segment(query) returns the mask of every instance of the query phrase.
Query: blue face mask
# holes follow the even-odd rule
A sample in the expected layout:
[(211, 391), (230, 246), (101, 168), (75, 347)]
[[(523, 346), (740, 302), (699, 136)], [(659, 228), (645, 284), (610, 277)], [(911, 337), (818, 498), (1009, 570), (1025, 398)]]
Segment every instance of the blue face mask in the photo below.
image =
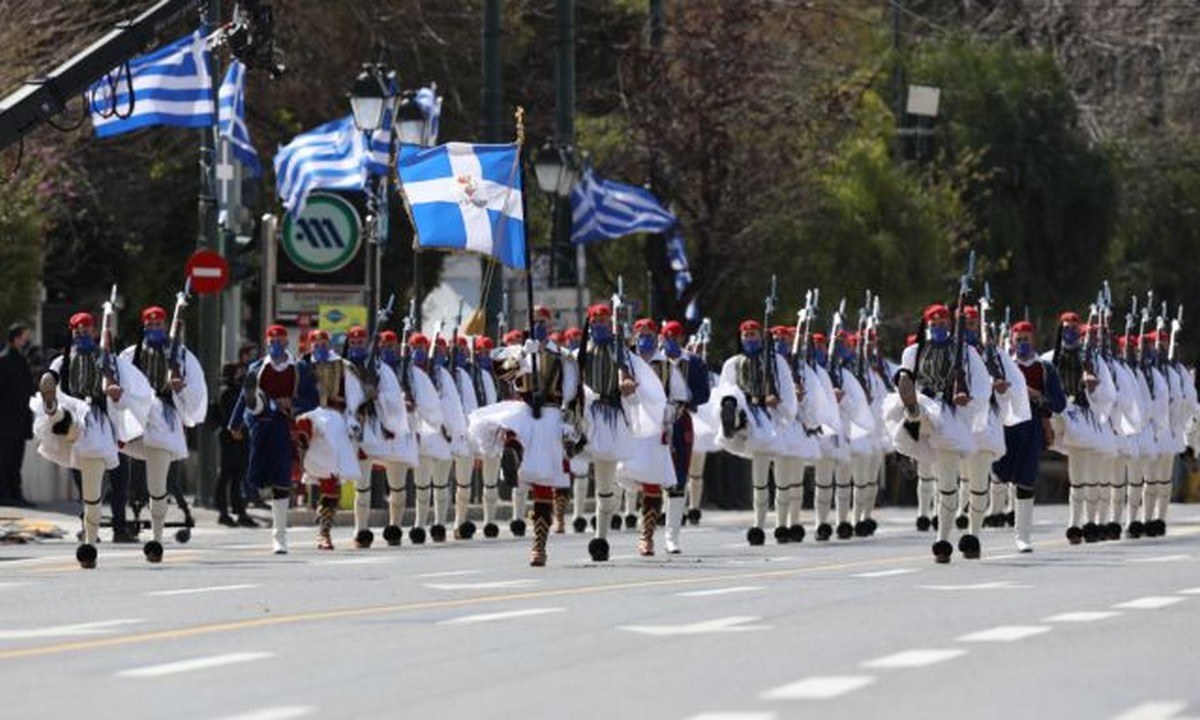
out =
[(76, 336), (73, 341), (74, 347), (78, 352), (85, 353), (90, 353), (94, 351), (96, 347), (95, 339), (89, 334), (83, 334), (85, 335)]
[(945, 343), (949, 340), (950, 333), (947, 328), (940, 326), (930, 326), (928, 333), (928, 339), (937, 346)]
[(972, 345), (976, 345), (978, 342), (978, 334), (976, 331), (967, 329), (968, 330), (964, 330), (964, 339), (967, 344)]
[(313, 357), (316, 362), (328, 362), (331, 356), (331, 352), (329, 348), (325, 347), (315, 347), (313, 350)]
[(466, 353), (461, 350), (456, 350), (454, 355), (455, 359), (455, 363), (456, 367), (466, 367), (468, 358)]
[(449, 359), (447, 355), (441, 352), (436, 352), (434, 356), (434, 362), (437, 366), (442, 367), (447, 367)]
[(1078, 344), (1079, 340), (1079, 334), (1077, 329), (1071, 328), (1064, 328), (1062, 332), (1062, 340), (1063, 344), (1072, 347)]
[(774, 348), (776, 353), (786, 355), (790, 352), (790, 344), (783, 340), (779, 340), (774, 343)]
[(648, 354), (654, 351), (657, 346), (656, 338), (652, 335), (639, 335), (637, 339), (637, 349), (640, 354)]
[(838, 350), (839, 358), (844, 361), (848, 362), (852, 360), (854, 356), (854, 352), (848, 347), (844, 345), (840, 345)]
[(416, 348), (412, 350), (412, 360), (419, 365), (423, 365), (427, 362), (428, 356), (428, 351), (424, 348)]
[(368, 352), (366, 347), (352, 346), (347, 348), (347, 358), (356, 363), (364, 361), (367, 357)]
[(389, 365), (394, 365), (398, 363), (400, 359), (399, 355), (394, 349), (388, 348), (381, 351), (382, 360)]
[(486, 353), (484, 354), (477, 355), (477, 362), (480, 368), (487, 370), (491, 370), (492, 366), (492, 357)]
[(762, 341), (758, 339), (747, 339), (742, 341), (743, 348), (746, 355), (755, 356), (761, 352), (762, 348)]
[(268, 352), (270, 357), (277, 360), (284, 358), (286, 354), (286, 342), (279, 340), (273, 340), (268, 343)]
[(814, 358), (817, 364), (823, 367), (827, 364), (828, 357), (826, 349), (816, 348), (813, 352)]
[(601, 345), (606, 345), (612, 342), (612, 335), (611, 328), (606, 324), (596, 324), (591, 327), (591, 337), (594, 342)]
[(1027, 341), (1022, 341), (1017, 343), (1017, 347), (1018, 357), (1023, 358), (1027, 358), (1033, 355), (1033, 348), (1031, 342)]
[(1144, 356), (1145, 360), (1148, 364), (1152, 364), (1156, 363), (1158, 355), (1157, 350), (1152, 347), (1147, 347), (1144, 351)]
[(538, 341), (543, 343), (547, 341), (548, 333), (547, 328), (545, 324), (539, 322), (534, 325), (533, 330), (533, 338)]
[(145, 329), (143, 334), (146, 344), (152, 347), (159, 348), (163, 347), (167, 341), (167, 334), (165, 330), (156, 328), (157, 329)]
[(677, 358), (681, 355), (682, 349), (677, 340), (673, 338), (667, 338), (664, 342), (664, 351), (667, 356), (672, 359)]

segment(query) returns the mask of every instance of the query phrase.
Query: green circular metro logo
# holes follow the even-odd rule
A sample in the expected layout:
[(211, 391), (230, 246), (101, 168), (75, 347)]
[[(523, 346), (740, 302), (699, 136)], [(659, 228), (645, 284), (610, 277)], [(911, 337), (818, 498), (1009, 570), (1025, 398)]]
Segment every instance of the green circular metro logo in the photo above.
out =
[(289, 212), (285, 218), (282, 236), (283, 249), (289, 258), (299, 267), (312, 273), (328, 273), (341, 269), (353, 259), (359, 248), (361, 237), (359, 214), (352, 204), (339, 196), (323, 193), (314, 193), (309, 195), (303, 210), (297, 218)]

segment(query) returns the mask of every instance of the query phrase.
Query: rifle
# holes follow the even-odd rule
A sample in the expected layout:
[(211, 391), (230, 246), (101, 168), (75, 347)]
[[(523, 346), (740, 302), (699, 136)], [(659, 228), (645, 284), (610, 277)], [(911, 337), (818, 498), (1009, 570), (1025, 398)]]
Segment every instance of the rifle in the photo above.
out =
[(1135, 317), (1137, 317), (1138, 313), (1137, 297), (1132, 295), (1131, 302), (1131, 310), (1126, 314), (1125, 321), (1125, 335), (1126, 343), (1123, 360), (1132, 367), (1135, 361), (1134, 352), (1130, 337)]
[(169, 347), (167, 359), (171, 379), (183, 379), (186, 368), (185, 352), (183, 345), (183, 334), (184, 330), (183, 317), (183, 311), (188, 306), (191, 293), (191, 280), (190, 275), (185, 281), (183, 289), (176, 294), (176, 301), (169, 330)]
[(116, 320), (118, 286), (115, 282), (112, 286), (109, 299), (103, 305), (100, 344), (100, 352), (97, 359), (99, 369), (107, 384), (120, 386), (116, 355), (113, 349), (114, 341), (114, 327)]
[(497, 317), (497, 328), (498, 336), (496, 340), (497, 347), (501, 346), (505, 334), (507, 334), (508, 327), (509, 301), (508, 290), (502, 292), (502, 298), (501, 309)]
[(843, 365), (837, 352), (838, 335), (844, 326), (845, 298), (842, 298), (837, 309), (832, 317), (829, 335), (827, 341), (827, 363), (832, 382), (835, 388), (840, 389), (842, 385), (841, 374), (834, 371)]
[[(779, 398), (778, 381), (775, 373), (776, 357), (773, 339), (769, 342), (764, 341), (763, 346), (766, 396)], [(777, 278), (773, 273), (771, 277), (770, 294), (764, 299), (764, 319), (762, 331), (765, 337), (770, 337), (771, 319), (775, 311), (777, 302)]]
[(1177, 337), (1182, 328), (1183, 306), (1181, 302), (1177, 308), (1177, 312), (1176, 316), (1171, 322), (1171, 328), (1168, 351), (1168, 360), (1171, 364), (1177, 362), (1176, 354), (1177, 350)]
[(371, 396), (377, 393), (379, 381), (378, 367), (380, 350), (377, 338), (380, 331), (388, 322), (393, 312), (395, 297), (393, 293), (389, 298), (387, 305), (379, 309), (376, 314), (375, 324), (369, 333), (369, 343), (367, 355), (361, 374), (361, 382), (363, 386), (364, 394), (367, 399), (356, 412), (360, 423), (366, 419), (376, 417), (376, 402)]
[(866, 375), (866, 365), (867, 335), (869, 323), (869, 313), (872, 301), (871, 291), (867, 289), (864, 304), (859, 310), (859, 317), (856, 331), (858, 338), (858, 346), (855, 358), (855, 375), (863, 385), (869, 402), (870, 396), (869, 382)]
[(1004, 366), (999, 360), (993, 334), (989, 332), (989, 325), (987, 321), (987, 316), (991, 306), (990, 283), (985, 281), (983, 294), (978, 302), (979, 308), (980, 338), (985, 357), (985, 361), (991, 375), (1001, 380), (1005, 379)]
[(618, 317), (625, 306), (623, 276), (618, 276), (618, 284), (617, 291), (612, 297), (612, 317), (614, 336), (614, 353), (616, 357), (619, 370), (632, 378), (632, 373), (628, 358), (628, 349), (625, 343), (624, 325)]
[(414, 324), (416, 298), (411, 299), (408, 313), (403, 320), (401, 340), (400, 383), (407, 404), (414, 401), (410, 372), (412, 359), (408, 339)]
[(963, 311), (970, 292), (970, 287), (975, 271), (976, 251), (972, 250), (969, 255), (966, 271), (960, 278), (958, 297), (955, 316), (955, 349), (953, 381), (947, 388), (949, 395), (947, 402), (953, 405), (954, 396), (959, 391), (967, 394), (968, 390), (966, 374), (966, 354), (964, 324), (965, 316)]
[(707, 347), (710, 341), (711, 335), (711, 318), (705, 317), (702, 321), (696, 333), (689, 339), (688, 343), (689, 347), (696, 349), (701, 359), (707, 363)]

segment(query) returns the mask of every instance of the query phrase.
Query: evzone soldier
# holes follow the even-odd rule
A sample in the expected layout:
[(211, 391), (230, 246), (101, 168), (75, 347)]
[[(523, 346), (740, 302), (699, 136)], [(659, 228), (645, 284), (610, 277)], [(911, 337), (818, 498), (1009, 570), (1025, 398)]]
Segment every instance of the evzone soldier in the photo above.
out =
[(689, 464), (694, 456), (695, 418), (700, 406), (708, 402), (711, 394), (711, 388), (708, 369), (701, 357), (683, 350), (684, 327), (677, 321), (666, 321), (661, 328), (662, 352), (668, 363), (674, 366), (674, 371), (683, 379), (687, 395), (686, 400), (677, 401), (675, 417), (671, 432), (671, 454), (676, 483), (668, 488), (665, 503), (666, 528), (665, 535), (666, 550), (670, 554), (680, 553), (679, 537), (683, 523), (686, 499), (685, 495), (689, 480)]
[(1143, 491), (1143, 521), (1146, 535), (1150, 537), (1162, 536), (1166, 531), (1166, 516), (1170, 500), (1175, 457), (1186, 448), (1186, 428), (1194, 409), (1189, 407), (1182, 389), (1183, 382), (1173, 363), (1168, 362), (1168, 337), (1165, 331), (1165, 320), (1161, 315), (1158, 320), (1158, 329), (1145, 334), (1143, 338), (1143, 362), (1149, 387), (1153, 377), (1152, 396), (1152, 417), (1155, 427), (1155, 452), (1147, 466)]
[[(500, 402), (499, 387), (493, 371), (493, 360), (494, 342), (488, 336), (479, 336), (474, 339), (468, 369), (472, 394), (476, 402), (471, 411)], [(476, 464), (481, 468), (483, 516), (483, 534), (485, 538), (496, 538), (499, 534), (499, 528), (496, 522), (496, 511), (499, 499), (500, 455), (492, 452), (475, 440), (474, 435), (469, 433)], [(460, 505), (465, 509), (466, 505), (461, 496), (462, 488), (460, 484), (459, 496), (456, 500), (456, 514)]]
[[(649, 366), (655, 376), (646, 392), (639, 396), (641, 403), (651, 402), (653, 407), (643, 409), (651, 414), (657, 410), (660, 432), (656, 435), (639, 436), (632, 441), (632, 453), (618, 465), (616, 476), (619, 483), (629, 492), (642, 492), (641, 522), (638, 552), (643, 556), (655, 555), (654, 535), (663, 506), (663, 491), (676, 485), (678, 480), (672, 458), (672, 443), (675, 421), (686, 406), (689, 395), (686, 382), (675, 366), (660, 349), (658, 328), (652, 319), (642, 318), (634, 323), (634, 348), (638, 357)], [(670, 552), (678, 552), (678, 534), (676, 533)]]
[[(895, 392), (891, 379), (894, 375), (894, 370), (890, 370), (878, 348), (876, 330), (871, 326), (849, 337), (850, 345), (854, 351), (855, 375), (867, 396), (875, 422), (875, 428), (871, 436), (869, 460), (866, 477), (854, 477), (853, 522), (855, 536), (870, 537), (877, 531), (877, 523), (873, 517), (886, 455), (894, 450), (883, 420), (883, 407), (888, 395)], [(859, 353), (864, 354), (860, 362)]]
[[(375, 539), (369, 521), (373, 467), (377, 465), (383, 467), (389, 494), (389, 525), (383, 529), (384, 540), (391, 546), (399, 546), (402, 537), (397, 516), (403, 512), (402, 494), (407, 471), (418, 463), (417, 439), (412, 429), (401, 385), (383, 354), (383, 333), (377, 338), (375, 351), (368, 347), (368, 333), (363, 327), (356, 326), (349, 329), (346, 341), (344, 382), (347, 422), (362, 429), (357, 445), (360, 475), (356, 483), (354, 514), (354, 543), (356, 548), (369, 548)], [(393, 352), (397, 339), (394, 332), (387, 339)], [(394, 513), (391, 506), (394, 495), (400, 507)]]
[[(936, 563), (949, 563), (954, 548), (949, 541), (958, 506), (958, 471), (961, 460), (975, 450), (973, 432), (986, 422), (987, 405), (991, 395), (991, 380), (983, 361), (972, 347), (954, 337), (949, 308), (935, 303), (924, 310), (917, 344), (905, 349), (897, 376), (898, 402), (890, 404), (885, 415), (889, 430), (898, 450), (928, 468), (935, 479), (938, 494), (937, 515), (938, 519), (937, 540), (932, 547)], [(967, 559), (976, 559), (981, 555), (977, 535), (965, 534), (959, 541), (959, 549)]]
[(717, 383), (718, 375), (708, 366), (707, 355), (706, 319), (702, 325), (700, 335), (689, 338), (687, 353), (704, 367), (708, 384), (705, 393), (709, 400), (694, 407), (692, 415), (693, 431), (693, 442), (690, 460), (688, 464), (687, 505), (686, 520), (692, 524), (698, 524), (701, 518), (704, 483), (704, 472), (708, 454), (720, 451), (716, 441), (718, 430), (717, 416), (719, 408), (713, 406), (720, 402), (712, 396), (712, 389)]
[(1005, 454), (1005, 427), (1022, 423), (1030, 418), (1028, 396), (1025, 391), (1023, 377), (1010, 357), (997, 351), (990, 340), (985, 346), (979, 307), (968, 306), (963, 309), (963, 327), (966, 334), (965, 343), (975, 350), (984, 361), (990, 384), (988, 400), (981, 423), (972, 428), (976, 448), (960, 462), (960, 510), (965, 509), (967, 514), (959, 516), (958, 528), (967, 530), (968, 535), (979, 537), (991, 494), (990, 477), (993, 463)]
[(750, 460), (754, 515), (753, 526), (747, 530), (747, 542), (753, 546), (763, 545), (765, 539), (764, 527), (769, 506), (769, 476), (772, 459), (779, 454), (780, 430), (792, 422), (798, 412), (798, 404), (791, 372), (786, 359), (777, 354), (774, 347), (764, 347), (762, 326), (757, 320), (744, 320), (739, 327), (741, 352), (724, 362), (715, 395), (720, 398), (719, 405), (721, 432), (717, 440), (722, 449)]
[(307, 367), (315, 383), (317, 402), (315, 407), (296, 416), (297, 439), (303, 452), (303, 481), (318, 492), (318, 526), (317, 549), (334, 550), (331, 533), (341, 494), (341, 482), (353, 482), (358, 488), (361, 476), (357, 443), (363, 431), (348, 402), (347, 389), (350, 364), (333, 350), (328, 331), (318, 329), (309, 333), (310, 353), (301, 359), (300, 366)]
[(1096, 347), (1085, 347), (1081, 319), (1076, 312), (1066, 311), (1060, 314), (1056, 347), (1042, 356), (1055, 366), (1067, 399), (1067, 408), (1054, 418), (1055, 442), (1051, 448), (1067, 457), (1068, 463), (1070, 516), (1066, 536), (1070, 543), (1095, 542), (1101, 538), (1098, 525), (1100, 493), (1099, 480), (1106, 462), (1115, 460), (1115, 439), (1102, 429), (1103, 421), (1115, 399), (1111, 378), (1105, 366), (1096, 362)]
[[(518, 472), (521, 461), (521, 447), (512, 434), (512, 442), (504, 444), (501, 456), (501, 474), (507, 485), (511, 488), (512, 512), (509, 525), (510, 531), (515, 537), (521, 537), (525, 535), (527, 525), (526, 520), (528, 513), (528, 487), (524, 488), (520, 485)], [(502, 353), (506, 356), (522, 350), (525, 340), (525, 333), (517, 328), (506, 332), (502, 339), (503, 346)], [(497, 377), (500, 397), (505, 400), (520, 399), (519, 394), (513, 383), (516, 375), (501, 377), (498, 373)]]
[(562, 471), (564, 429), (563, 410), (574, 401), (579, 388), (574, 363), (564, 362), (561, 352), (531, 338), (523, 345), (509, 344), (497, 353), (498, 377), (502, 384), (510, 384), (519, 399), (502, 401), (478, 409), (470, 415), (471, 440), (488, 454), (499, 455), (505, 448), (519, 446), (521, 456), (518, 492), (530, 492), (533, 497), (533, 534), (530, 564), (535, 567), (543, 567), (547, 560), (547, 543), (552, 519), (555, 490), (565, 486), (566, 479)]
[(635, 438), (659, 436), (662, 430), (663, 388), (644, 361), (627, 349), (609, 304), (593, 304), (588, 310), (589, 338), (586, 348), (581, 348), (578, 368), (585, 396), (584, 425), (587, 441), (584, 451), (593, 466), (596, 489), (596, 534), (589, 543), (588, 551), (593, 561), (602, 562), (609, 559), (608, 531), (615, 508), (614, 498), (617, 464), (632, 456)]
[[(416, 453), (410, 457), (408, 465), (387, 461), (383, 462), (388, 478), (388, 523), (382, 534), (389, 545), (398, 546), (402, 541), (402, 524), (407, 503), (407, 473), (411, 468), (415, 478), (419, 462), (420, 442), (418, 431), (423, 426), (441, 427), (443, 412), (439, 396), (427, 374), (415, 361), (426, 362), (428, 342), (422, 335), (402, 345), (398, 334), (389, 330), (380, 333), (381, 360), (391, 368), (400, 388), (407, 418), (407, 425), (401, 429), (416, 444)], [(420, 530), (420, 539), (424, 541), (424, 531)]]
[[(575, 533), (584, 533), (588, 527), (586, 508), (590, 476), (590, 464), (585, 453), (578, 453), (567, 458), (565, 469), (570, 477), (572, 504), (572, 526)], [(583, 332), (581, 328), (572, 326), (562, 333), (564, 357), (568, 357), (574, 362), (578, 363), (578, 352), (583, 339)]]
[(820, 453), (818, 442), (807, 433), (804, 423), (809, 400), (805, 393), (807, 368), (802, 364), (797, 366), (793, 352), (795, 331), (792, 327), (780, 325), (770, 328), (774, 350), (786, 363), (792, 374), (796, 400), (797, 414), (790, 422), (776, 427), (779, 439), (777, 454), (773, 459), (775, 489), (776, 521), (774, 536), (777, 543), (801, 542), (806, 534), (800, 519), (805, 465), (814, 465)]
[[(1142, 468), (1139, 462), (1139, 438), (1145, 422), (1144, 415), (1148, 400), (1145, 396), (1144, 383), (1140, 383), (1135, 366), (1125, 360), (1126, 338), (1120, 335), (1117, 339), (1118, 352), (1102, 352), (1102, 361), (1106, 363), (1113, 382), (1116, 400), (1109, 414), (1109, 425), (1116, 445), (1117, 459), (1111, 466), (1109, 474), (1110, 498), (1101, 498), (1102, 512), (1106, 521), (1103, 528), (1108, 540), (1119, 540), (1129, 523), (1125, 515), (1129, 505), (1129, 492), (1132, 476)], [(1107, 348), (1112, 339), (1106, 335), (1101, 338), (1102, 347)], [(1138, 531), (1140, 535), (1141, 526), (1139, 521)]]
[(197, 359), (182, 343), (182, 310), (186, 303), (186, 296), (181, 292), (176, 305), (174, 317), (168, 332), (166, 311), (156, 305), (142, 310), (142, 341), (121, 352), (121, 358), (137, 367), (146, 378), (154, 394), (142, 436), (124, 445), (122, 452), (131, 458), (145, 462), (151, 522), (152, 538), (143, 547), (145, 558), (152, 563), (161, 562), (163, 554), (162, 537), (166, 519), (168, 490), (167, 477), (172, 463), (186, 459), (189, 455), (184, 428), (196, 426), (204, 422), (208, 406), (208, 393), (202, 367)]
[[(850, 521), (854, 488), (860, 484), (865, 486), (870, 476), (872, 458), (875, 448), (873, 437), (875, 419), (869, 399), (853, 369), (853, 352), (846, 333), (839, 327), (833, 333), (834, 345), (828, 361), (829, 374), (834, 386), (840, 414), (842, 431), (838, 437), (839, 443), (844, 444), (846, 452), (839, 454), (836, 472), (834, 502), (837, 520), (836, 534), (839, 539), (848, 539), (854, 536), (854, 527)], [(820, 531), (817, 539), (822, 539)]]
[(76, 558), (83, 569), (95, 568), (104, 476), (106, 472), (119, 466), (118, 442), (128, 442), (140, 435), (151, 409), (153, 393), (146, 379), (131, 361), (117, 356), (113, 349), (115, 310), (111, 301), (105, 305), (104, 327), (98, 343), (93, 315), (83, 311), (70, 317), (71, 346), (52, 361), (39, 382), (40, 397), (30, 397), (29, 404), (34, 416), (33, 435), (39, 442), (38, 453), (61, 467), (80, 471), (83, 509), (82, 543), (76, 549)]
[[(1033, 551), (1031, 536), (1033, 523), (1034, 489), (1043, 450), (1052, 444), (1054, 433), (1050, 419), (1065, 410), (1067, 402), (1053, 364), (1038, 357), (1034, 343), (1034, 327), (1028, 320), (1014, 323), (1011, 330), (1011, 349), (1023, 381), (1031, 413), (1028, 420), (1004, 426), (1005, 452), (992, 466), (992, 472), (999, 483), (1010, 485), (1015, 489), (1014, 512), (1015, 542), (1019, 552), (1026, 553)], [(1009, 387), (1010, 394), (1018, 389), (1014, 384)]]
[(274, 554), (288, 553), (287, 523), (293, 480), (293, 465), (298, 462), (298, 440), (294, 432), (295, 415), (311, 409), (317, 405), (317, 392), (310, 364), (298, 364), (288, 349), (288, 332), (282, 325), (272, 325), (265, 332), (266, 354), (248, 368), (242, 392), (228, 422), (231, 431), (237, 433), (248, 430), (249, 460), (245, 484), (247, 500), (269, 494), (272, 514), (272, 545)]
[(414, 366), (427, 374), (436, 392), (442, 411), (440, 424), (433, 424), (422, 417), (419, 432), (419, 462), (414, 478), (415, 487), (414, 522), (409, 534), (413, 543), (420, 544), (425, 541), (431, 498), (433, 502), (434, 522), (427, 535), (435, 542), (443, 542), (445, 538), (445, 516), (449, 478), (455, 456), (470, 454), (465, 448), (466, 422), (453, 378), (447, 368), (448, 358), (444, 341), (436, 344), (431, 355), (429, 339), (423, 334), (415, 333), (409, 338)]
[(823, 543), (832, 537), (834, 529), (829, 520), (838, 484), (845, 483), (844, 493), (849, 496), (852, 483), (849, 470), (851, 457), (846, 428), (846, 417), (841, 404), (846, 391), (837, 384), (842, 374), (831, 366), (827, 336), (821, 333), (813, 333), (810, 338), (812, 360), (810, 367), (815, 381), (806, 386), (814, 402), (823, 395), (823, 404), (829, 406), (822, 417), (809, 421), (815, 423), (809, 426), (819, 443), (819, 455), (814, 466), (814, 512), (816, 520), (815, 539)]

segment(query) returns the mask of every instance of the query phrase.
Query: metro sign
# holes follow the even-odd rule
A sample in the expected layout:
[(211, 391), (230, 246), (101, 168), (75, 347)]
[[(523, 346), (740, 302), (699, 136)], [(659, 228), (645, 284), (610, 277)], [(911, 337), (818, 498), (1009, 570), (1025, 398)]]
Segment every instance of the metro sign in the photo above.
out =
[(329, 273), (340, 269), (349, 263), (356, 255), (361, 243), (361, 224), (359, 214), (352, 204), (339, 196), (325, 193), (311, 193), (300, 216), (287, 215), (283, 226), (282, 241), (283, 249), (291, 261), (304, 270), (315, 273)]

